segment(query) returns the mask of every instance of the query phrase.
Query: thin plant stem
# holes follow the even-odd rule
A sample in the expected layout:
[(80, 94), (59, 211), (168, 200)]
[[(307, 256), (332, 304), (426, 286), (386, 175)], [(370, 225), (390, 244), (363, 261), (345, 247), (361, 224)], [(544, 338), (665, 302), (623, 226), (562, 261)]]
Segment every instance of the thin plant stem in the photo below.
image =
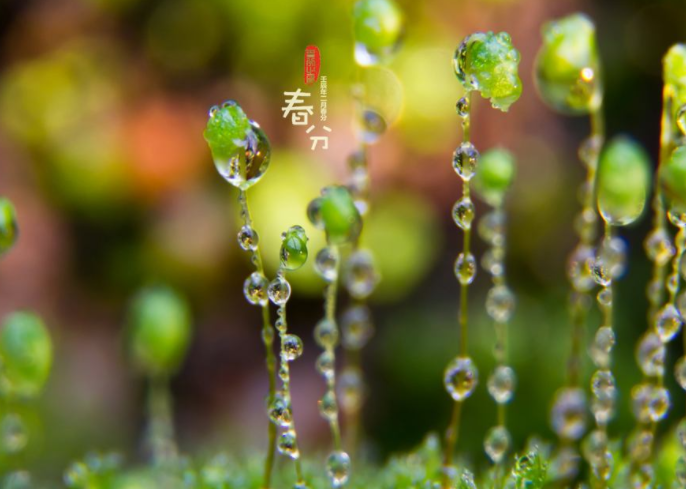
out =
[[(276, 359), (273, 346), (274, 338), (274, 330), (271, 324), (270, 316), (269, 303), (267, 302), (262, 306), (262, 336), (265, 347), (266, 355), (266, 361), (269, 383), (269, 404), (274, 399), (276, 392)], [(263, 480), (263, 488), (267, 489), (271, 487), (271, 476), (273, 470), (277, 437), (277, 426), (269, 420), (268, 425), (268, 446), (267, 453), (264, 465)], [(252, 227), (252, 220), (249, 208), (247, 194), (246, 190), (241, 190), (239, 194), (239, 201), (242, 217), (245, 225)], [(260, 250), (258, 245), (252, 253), (251, 260), (257, 272), (264, 276), (264, 268)]]
[[(601, 106), (591, 112), (590, 117), (590, 137), (581, 145), (587, 145), (589, 150), (585, 162), (587, 171), (583, 189), (582, 210), (580, 216), (582, 227), (579, 232), (580, 238), (580, 246), (592, 247), (596, 236), (596, 225), (597, 215), (594, 205), (596, 174), (599, 151), (604, 139), (604, 120)], [(589, 298), (589, 292), (585, 290), (577, 290), (572, 282), (573, 288), (570, 311), (572, 326), (572, 347), (567, 369), (568, 386), (577, 387), (581, 384), (580, 373), (583, 353), (584, 335), (587, 321)]]
[[(443, 485), (444, 489), (448, 489), (450, 480), (449, 468), (452, 464), (454, 449), (458, 441), (459, 437), (462, 401), (454, 401), (452, 413), (449, 425), (445, 437), (443, 481)], [(460, 284), (460, 301), (458, 317), (458, 328), (460, 340), (460, 345), (459, 350), (461, 355), (466, 356), (468, 351), (468, 286)], [(462, 126), (463, 132), (463, 143), (470, 142), (472, 105), (473, 100), (472, 91), (466, 93), (468, 114), (463, 118)], [(470, 252), (471, 231), (468, 227), (463, 234), (463, 253), (466, 258)], [(469, 198), (470, 194), (469, 180), (463, 180), (463, 198)]]
[(164, 376), (156, 376), (149, 379), (148, 386), (148, 444), (151, 451), (152, 460), (154, 466), (158, 467), (167, 465), (175, 460), (177, 456), (177, 450), (174, 438), (174, 431), (172, 417), (172, 409), (169, 388), (168, 378)]
[[(280, 376), (282, 380), (282, 389), (288, 406), (291, 406), (290, 371), (289, 361), (285, 346), (285, 341), (288, 330), (286, 307), (286, 302), (279, 307), (277, 313), (281, 321), (280, 325), (277, 323), (281, 346), (280, 351)], [(304, 477), (297, 438), (296, 434), (294, 445), (294, 450), (298, 455), (293, 459), (297, 481), (297, 485), (305, 485)], [(297, 434), (295, 425), (295, 421), (291, 413), (290, 429)], [(285, 269), (279, 268), (276, 276), (285, 279)]]

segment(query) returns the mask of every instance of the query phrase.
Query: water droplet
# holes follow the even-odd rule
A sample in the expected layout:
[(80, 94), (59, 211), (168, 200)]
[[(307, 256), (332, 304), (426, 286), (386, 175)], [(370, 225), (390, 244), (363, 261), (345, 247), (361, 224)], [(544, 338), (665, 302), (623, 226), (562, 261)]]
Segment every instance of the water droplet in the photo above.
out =
[(495, 426), (487, 432), (484, 443), (484, 449), (489, 458), (496, 464), (501, 462), (511, 445), (511, 438), (508, 430), (503, 426)]
[(338, 414), (338, 408), (335, 396), (332, 391), (327, 391), (324, 395), (318, 402), (319, 411), (323, 418), (329, 421), (336, 421)]
[(675, 254), (675, 250), (671, 242), (667, 233), (664, 229), (658, 228), (651, 232), (646, 239), (644, 244), (647, 254), (651, 261), (660, 266), (665, 266)]
[(487, 385), (489, 393), (496, 402), (500, 404), (508, 403), (513, 398), (516, 382), (516, 375), (511, 367), (502, 365), (496, 368), (489, 378)]
[(594, 397), (591, 404), (591, 410), (598, 425), (605, 425), (614, 417), (615, 411), (615, 400), (612, 398), (604, 398), (602, 399)]
[(595, 282), (591, 268), (595, 260), (595, 254), (592, 247), (584, 245), (578, 245), (570, 257), (567, 270), (571, 282), (575, 290), (581, 292), (588, 292), (595, 286)]
[(664, 419), (671, 405), (669, 391), (663, 387), (654, 387), (648, 399), (648, 410), (651, 421), (656, 422)]
[(597, 330), (593, 343), (590, 349), (590, 354), (595, 364), (600, 367), (608, 366), (610, 354), (615, 344), (615, 334), (611, 327), (607, 326), (603, 326)]
[(355, 39), (354, 54), (355, 60), (358, 65), (363, 67), (379, 65), (387, 61), (400, 47), (404, 31), (404, 17), (400, 8), (392, 0), (361, 0), (356, 2), (353, 12), (353, 21)]
[(658, 313), (655, 322), (655, 331), (663, 342), (668, 343), (678, 333), (682, 326), (682, 320), (677, 309), (671, 304), (666, 304)]
[(455, 263), (455, 274), (461, 285), (468, 285), (472, 283), (475, 277), (477, 268), (475, 259), (473, 254), (469, 253), (465, 256), (465, 253), (460, 253)]
[(633, 413), (637, 420), (642, 423), (647, 423), (651, 421), (650, 412), (648, 406), (648, 401), (654, 387), (648, 383), (643, 383), (635, 386), (631, 389), (632, 409)]
[(479, 221), (478, 228), (479, 237), (492, 246), (498, 245), (502, 245), (504, 240), (505, 224), (505, 216), (503, 212), (498, 210), (494, 210), (485, 214)]
[(379, 137), (387, 130), (387, 124), (384, 118), (376, 111), (370, 108), (366, 108), (363, 112), (361, 118), (361, 140), (367, 144), (372, 144), (378, 141)]
[(456, 106), (456, 111), (459, 116), (463, 118), (468, 117), (470, 110), (469, 101), (468, 97), (462, 97), (457, 101)]
[(458, 356), (447, 365), (444, 376), (444, 384), (448, 392), (455, 401), (462, 401), (471, 396), (478, 382), (478, 370), (470, 357)]
[(320, 320), (315, 327), (314, 334), (315, 340), (320, 347), (326, 349), (333, 349), (338, 344), (339, 336), (339, 331), (335, 322), (326, 318)]
[(244, 284), (244, 294), (249, 303), (262, 306), (267, 304), (268, 300), (267, 292), (268, 282), (264, 276), (258, 272), (253, 272), (246, 280)]
[(321, 212), (321, 208), (324, 201), (320, 198), (315, 198), (308, 204), (307, 211), (307, 215), (309, 220), (315, 228), (322, 230), (324, 229), (324, 223)]
[(605, 307), (609, 307), (612, 303), (613, 297), (613, 293), (611, 288), (604, 288), (599, 291), (597, 295), (597, 299), (600, 305)]
[(457, 226), (464, 230), (471, 229), (471, 225), (475, 215), (475, 209), (470, 197), (464, 197), (455, 203), (452, 210), (453, 218)]
[(365, 393), (365, 385), (362, 379), (362, 374), (359, 368), (352, 367), (348, 367), (342, 372), (339, 383), (341, 404), (346, 412), (358, 412), (362, 405)]
[(511, 317), (515, 308), (515, 297), (511, 290), (505, 285), (499, 285), (490, 289), (486, 298), (486, 310), (490, 317), (496, 321), (501, 322), (507, 322)]
[(240, 230), (237, 237), (239, 245), (243, 250), (248, 251), (253, 251), (257, 249), (259, 242), (259, 237), (256, 231), (251, 227), (245, 224)]
[(651, 455), (654, 438), (652, 432), (648, 429), (638, 429), (629, 439), (628, 445), (629, 447), (629, 454), (632, 460), (636, 463), (641, 463), (647, 461)]
[(594, 430), (585, 438), (582, 447), (584, 456), (590, 464), (594, 465), (603, 459), (608, 447), (608, 440), (607, 435), (605, 432), (598, 430)]
[[(686, 487), (686, 459), (682, 456), (678, 459), (675, 470), (675, 474), (679, 483), (682, 487)], [(683, 134), (686, 130), (686, 120), (680, 124), (680, 128)], [(681, 117), (679, 120), (682, 121)]]
[(676, 432), (678, 440), (680, 444), (683, 449), (686, 449), (686, 418), (682, 418), (677, 426)]
[(614, 377), (611, 371), (606, 369), (602, 369), (595, 372), (591, 380), (591, 386), (593, 394), (600, 400), (614, 400), (616, 396), (616, 385)]
[(231, 184), (241, 189), (245, 190), (253, 185), (263, 177), (269, 167), (271, 155), (271, 146), (265, 133), (256, 122), (250, 120), (250, 129), (246, 135), (246, 139), (239, 145), (239, 151), (228, 156), (214, 157), (215, 166), (222, 177)]
[(551, 414), (551, 423), (554, 430), (560, 438), (571, 440), (577, 440), (581, 438), (586, 428), (586, 414), (587, 406), (585, 394), (582, 389), (576, 388), (565, 388), (559, 390), (556, 394)]
[(593, 262), (592, 268), (591, 268), (594, 281), (599, 285), (603, 287), (608, 287), (611, 283), (612, 277), (610, 273), (610, 270), (605, 261), (599, 256)]
[(19, 415), (12, 413), (5, 415), (0, 423), (0, 436), (2, 451), (6, 454), (15, 454), (21, 451), (26, 447), (28, 440), (28, 434), (24, 422)]
[(580, 457), (577, 451), (571, 447), (561, 447), (558, 451), (552, 462), (551, 467), (553, 473), (557, 474), (559, 478), (567, 480), (572, 479), (578, 474), (579, 469)]
[(315, 269), (320, 276), (327, 282), (332, 282), (337, 280), (339, 256), (337, 252), (334, 248), (326, 247), (319, 251), (315, 260)]
[(597, 166), (598, 158), (602, 147), (603, 141), (602, 136), (597, 135), (593, 136), (590, 136), (581, 143), (578, 150), (578, 158), (589, 168), (596, 168)]
[(343, 276), (343, 280), (347, 290), (353, 298), (362, 299), (367, 298), (374, 290), (380, 279), (379, 275), (376, 271), (373, 258), (370, 252), (366, 250), (357, 250), (351, 254), (346, 262)]
[(297, 446), (297, 438), (295, 430), (289, 429), (281, 434), (279, 438), (278, 444), (277, 448), (280, 453), (292, 459), (298, 459), (300, 455), (299, 450)]
[(268, 286), (268, 297), (274, 304), (278, 305), (282, 305), (286, 303), (289, 299), (291, 294), (291, 287), (288, 281), (281, 276), (277, 276)]
[(74, 462), (69, 466), (64, 475), (64, 483), (69, 487), (78, 488), (87, 487), (88, 481), (91, 475), (89, 470), (85, 463), (81, 462)]
[(481, 263), (483, 268), (494, 277), (499, 277), (503, 275), (505, 270), (504, 265), (504, 253), (502, 249), (496, 249), (492, 248), (485, 251), (482, 256)]
[(282, 393), (276, 393), (269, 407), (268, 412), (270, 418), (273, 423), (280, 427), (289, 428), (292, 423), (292, 413), (290, 404), (286, 396)]
[(666, 352), (665, 346), (657, 335), (651, 332), (648, 332), (642, 336), (637, 346), (636, 353), (637, 362), (644, 375), (649, 376), (660, 376), (664, 375), (664, 367)]
[(479, 153), (473, 145), (469, 142), (463, 142), (455, 151), (453, 155), (453, 167), (456, 172), (463, 180), (468, 181), (474, 176), (478, 162), (479, 157)]
[(675, 226), (679, 228), (683, 228), (686, 227), (686, 214), (679, 209), (669, 209), (668, 212), (668, 217), (670, 222)]
[(373, 335), (374, 329), (371, 319), (371, 315), (368, 307), (361, 305), (348, 307), (344, 313), (341, 320), (342, 321), (343, 343), (346, 348), (350, 350), (359, 350), (365, 346)]
[(301, 356), (303, 352), (303, 345), (302, 341), (299, 336), (292, 334), (286, 334), (283, 339), (283, 348), (285, 356), (287, 361), (291, 361), (295, 360)]
[(329, 455), (326, 465), (327, 474), (334, 487), (339, 487), (345, 485), (348, 480), (350, 475), (351, 463), (349, 455), (343, 451), (335, 451)]
[(296, 270), (304, 265), (308, 257), (308, 250), (307, 246), (308, 238), (304, 229), (297, 225), (290, 228), (282, 234), (282, 244), (280, 250), (280, 255), (281, 265), (287, 270)]
[(319, 373), (326, 378), (329, 379), (333, 377), (335, 371), (334, 358), (331, 352), (327, 351), (323, 351), (319, 356), (316, 363), (316, 368)]

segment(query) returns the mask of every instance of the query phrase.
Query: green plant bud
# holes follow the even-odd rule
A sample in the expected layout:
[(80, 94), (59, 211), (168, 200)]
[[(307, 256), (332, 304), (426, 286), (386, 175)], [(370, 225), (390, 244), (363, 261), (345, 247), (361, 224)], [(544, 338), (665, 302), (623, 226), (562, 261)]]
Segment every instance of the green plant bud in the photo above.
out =
[(474, 181), (475, 189), (483, 199), (484, 201), (493, 206), (497, 206), (501, 204), (507, 191), (511, 185), (514, 179), (516, 171), (516, 164), (514, 156), (507, 150), (499, 148), (495, 148), (481, 154)]
[(243, 190), (247, 189), (261, 179), (268, 169), (271, 156), (271, 147), (265, 133), (255, 121), (250, 121), (240, 106), (234, 101), (230, 100), (219, 106), (215, 106), (210, 109), (209, 117), (204, 136), (210, 148), (215, 165), (221, 176), (231, 184)]
[(453, 62), (456, 75), (467, 91), (478, 90), (484, 98), (490, 99), (492, 106), (506, 112), (512, 104), (518, 100), (522, 92), (522, 85), (518, 73), (518, 67), (520, 60), (520, 52), (513, 47), (510, 35), (505, 32), (496, 34), (492, 32), (484, 33), (480, 32), (468, 36), (456, 50)]
[(40, 318), (33, 313), (25, 312), (18, 312), (6, 317), (0, 332), (0, 358), (1, 362), (0, 375), (0, 391), (3, 395), (20, 398), (34, 398), (40, 394), (48, 378), (51, 368), (53, 356), (52, 343), (47, 329)]
[(669, 207), (682, 211), (686, 210), (686, 146), (680, 146), (673, 151), (670, 157), (661, 167), (659, 173), (660, 182), (663, 191), (669, 202)]
[(359, 236), (362, 225), (361, 217), (348, 188), (343, 186), (330, 186), (322, 190), (322, 195), (310, 203), (308, 210), (309, 218), (315, 226), (323, 228), (326, 232), (327, 240), (330, 244), (342, 244), (352, 242)]
[(672, 106), (672, 119), (679, 127), (682, 133), (686, 133), (686, 111), (682, 111), (682, 107), (686, 104), (686, 44), (675, 44), (668, 50), (663, 59), (663, 76), (665, 85), (670, 91), (673, 99)]
[(353, 14), (355, 45), (355, 61), (362, 66), (369, 66), (376, 65), (384, 61), (397, 51), (401, 42), (404, 31), (404, 22), (403, 13), (393, 0), (359, 0), (354, 7)]
[(0, 255), (8, 251), (15, 244), (18, 234), (18, 228), (15, 209), (11, 202), (5, 198), (0, 198)]
[(282, 234), (282, 244), (280, 252), (281, 262), (282, 266), (288, 270), (296, 270), (304, 265), (308, 257), (308, 251), (307, 246), (308, 238), (304, 229), (297, 225), (290, 228)]
[(543, 43), (536, 57), (534, 70), (537, 89), (542, 99), (553, 109), (566, 114), (586, 114), (599, 108), (602, 100), (602, 87), (601, 68), (597, 50), (594, 24), (587, 16), (578, 13), (547, 23), (543, 28)]
[(649, 190), (650, 180), (650, 161), (646, 152), (639, 144), (628, 138), (620, 136), (615, 138), (607, 144), (601, 155), (598, 168), (597, 181), (597, 196), (598, 208), (604, 220), (611, 225), (621, 226), (629, 224), (636, 220), (641, 214), (644, 209)]
[(128, 327), (130, 353), (133, 361), (137, 368), (147, 375), (152, 376), (172, 374), (177, 370), (184, 358), (190, 342), (191, 332), (191, 320), (189, 307), (184, 299), (172, 290), (166, 287), (159, 286), (145, 289), (138, 294), (134, 299), (129, 312)]

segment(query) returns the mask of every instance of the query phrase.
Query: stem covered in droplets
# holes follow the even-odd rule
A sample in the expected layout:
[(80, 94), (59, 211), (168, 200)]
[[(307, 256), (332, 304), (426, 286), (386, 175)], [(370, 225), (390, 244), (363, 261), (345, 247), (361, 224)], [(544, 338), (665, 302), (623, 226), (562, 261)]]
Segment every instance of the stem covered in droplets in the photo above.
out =
[[(470, 198), (470, 182), (471, 174), (467, 178), (463, 177), (462, 196), (461, 200), (469, 209), (469, 222), (462, 226), (463, 232), (463, 248), (456, 265), (456, 273), (460, 286), (460, 298), (458, 316), (458, 326), (460, 359), (468, 359), (468, 287), (475, 272), (475, 263), (470, 251), (471, 239), (471, 223), (474, 213)], [(447, 431), (445, 435), (445, 441), (443, 465), (443, 488), (449, 487), (450, 479), (450, 470), (453, 460), (454, 449), (458, 441), (463, 400), (470, 394), (474, 386), (467, 386), (468, 393), (457, 392), (457, 397), (453, 395), (454, 400), (452, 413)], [(458, 110), (462, 118), (463, 137), (461, 146), (456, 152), (456, 158), (461, 157), (460, 153), (461, 149), (471, 145), (470, 138), (472, 101), (473, 101), (472, 91), (468, 91), (465, 97), (459, 103), (462, 107)], [(466, 267), (465, 279), (461, 279), (461, 269)], [(452, 376), (464, 376), (465, 372), (456, 372)], [(463, 380), (457, 379), (452, 383), (463, 384)], [(463, 385), (457, 385), (457, 390), (463, 389)], [(467, 380), (467, 384), (472, 383), (475, 379)], [(473, 154), (465, 157), (471, 158)], [(466, 376), (472, 375), (470, 371)], [(472, 270), (467, 270), (470, 266)]]
[[(273, 347), (274, 337), (274, 331), (270, 321), (269, 300), (264, 300), (261, 305), (262, 313), (262, 338), (265, 346), (266, 356), (266, 364), (269, 382), (268, 404), (271, 404), (276, 394), (276, 359)], [(275, 452), (277, 440), (277, 426), (269, 420), (268, 425), (268, 448), (264, 466), (263, 485), (265, 489), (271, 487), (271, 479), (274, 463)], [(247, 190), (240, 190), (239, 195), (239, 203), (242, 217), (245, 227), (253, 232), (251, 215), (249, 210), (247, 194)], [(251, 254), (251, 261), (254, 265), (257, 273), (264, 277), (264, 268), (258, 242), (253, 246), (249, 247)]]

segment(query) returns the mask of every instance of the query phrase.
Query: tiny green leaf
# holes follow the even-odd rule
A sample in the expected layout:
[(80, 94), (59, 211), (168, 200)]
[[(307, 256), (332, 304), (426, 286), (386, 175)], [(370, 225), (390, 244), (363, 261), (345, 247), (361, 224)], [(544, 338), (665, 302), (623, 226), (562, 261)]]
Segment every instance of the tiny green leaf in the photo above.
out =
[(256, 183), (266, 172), (269, 166), (271, 155), (271, 145), (266, 135), (257, 123), (250, 121), (240, 106), (234, 101), (230, 100), (219, 106), (215, 106), (210, 109), (208, 122), (204, 133), (204, 137), (210, 148), (216, 169), (227, 182), (241, 189), (245, 190)]
[(490, 99), (492, 106), (506, 112), (512, 104), (518, 100), (522, 92), (522, 85), (518, 73), (518, 67), (520, 60), (520, 52), (513, 47), (510, 35), (505, 32), (496, 34), (479, 32), (468, 36), (456, 50), (453, 62), (456, 75), (467, 91), (478, 90), (484, 98)]
[(611, 225), (622, 226), (634, 222), (641, 214), (645, 206), (649, 190), (650, 180), (650, 161), (646, 152), (639, 144), (628, 138), (620, 136), (615, 138), (606, 146), (601, 155), (598, 168), (597, 183), (597, 196), (598, 208), (604, 220)]
[(516, 164), (514, 156), (507, 150), (499, 148), (495, 148), (485, 152), (480, 157), (474, 181), (475, 189), (484, 200), (489, 204), (493, 206), (497, 206), (501, 204), (507, 191), (511, 185), (514, 179), (516, 171)]
[(331, 244), (342, 244), (354, 241), (360, 235), (362, 224), (361, 217), (348, 188), (343, 186), (333, 186), (323, 189), (322, 196), (317, 198), (309, 205), (308, 212), (310, 219), (315, 226), (323, 227), (326, 233), (327, 241)]
[(548, 23), (543, 27), (543, 42), (535, 61), (535, 75), (536, 85), (540, 96), (550, 107), (560, 112), (570, 114), (586, 114), (598, 109), (602, 100), (602, 87), (601, 68), (596, 45), (595, 27), (592, 21), (585, 15), (577, 13)]
[(34, 398), (39, 395), (47, 380), (51, 369), (53, 354), (52, 343), (47, 329), (40, 318), (33, 313), (25, 312), (17, 312), (7, 317), (4, 322), (0, 334), (0, 343), (1, 377), (0, 391), (3, 395), (20, 398)]
[(398, 49), (404, 30), (404, 22), (403, 13), (393, 0), (360, 0), (354, 6), (353, 15), (355, 43), (355, 61), (362, 66), (369, 66), (378, 64), (384, 61)]
[(296, 270), (305, 264), (308, 257), (307, 243), (308, 239), (304, 229), (300, 226), (295, 225), (282, 234), (282, 244), (280, 252), (281, 262), (282, 266), (288, 270)]
[(128, 320), (130, 353), (137, 368), (147, 375), (151, 376), (172, 374), (177, 370), (184, 358), (190, 342), (191, 334), (191, 318), (189, 308), (185, 300), (174, 291), (166, 287), (159, 286), (142, 290), (135, 298), (131, 306)]

